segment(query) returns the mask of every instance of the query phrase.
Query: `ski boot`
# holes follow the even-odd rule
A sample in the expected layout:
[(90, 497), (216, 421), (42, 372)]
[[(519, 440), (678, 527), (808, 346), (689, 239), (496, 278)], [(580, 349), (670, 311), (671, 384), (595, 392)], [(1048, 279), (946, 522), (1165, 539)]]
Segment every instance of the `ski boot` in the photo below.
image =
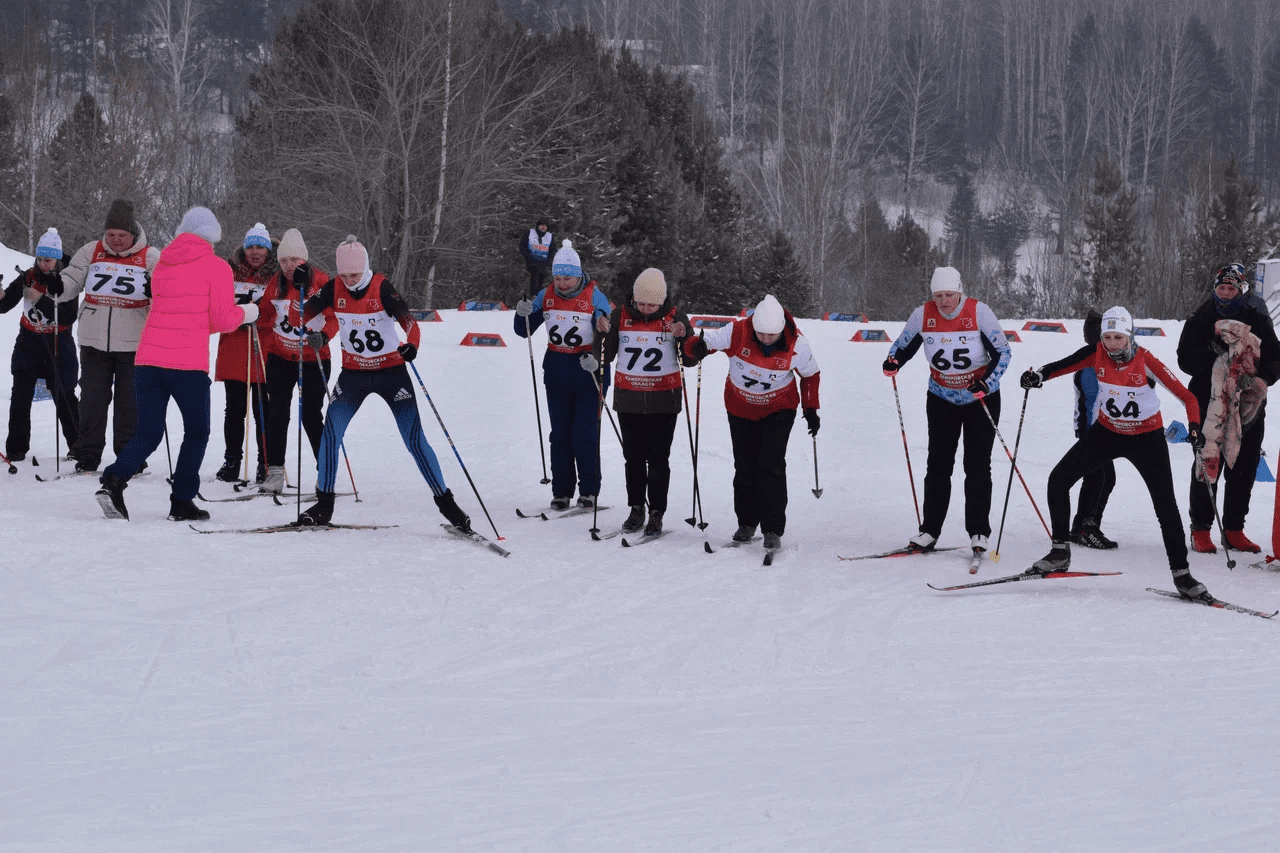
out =
[(334, 506), (335, 493), (331, 491), (316, 490), (316, 502), (300, 515), (298, 523), (302, 526), (326, 526), (331, 522)]
[(1067, 571), (1071, 562), (1069, 542), (1054, 539), (1052, 543), (1052, 547), (1049, 553), (1035, 563), (1023, 574), (1043, 576), (1052, 573)]
[(644, 505), (630, 507), (630, 513), (621, 528), (623, 533), (633, 533), (640, 530), (645, 524), (646, 518)]
[(472, 533), (469, 516), (458, 507), (450, 489), (443, 494), (434, 498), (437, 507), (447, 520), (459, 531), (466, 534)]

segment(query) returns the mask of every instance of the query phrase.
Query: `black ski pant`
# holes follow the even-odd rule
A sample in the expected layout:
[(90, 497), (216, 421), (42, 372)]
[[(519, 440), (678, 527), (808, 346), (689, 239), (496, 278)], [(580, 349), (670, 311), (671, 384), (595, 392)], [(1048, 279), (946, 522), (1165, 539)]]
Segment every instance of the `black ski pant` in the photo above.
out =
[[(928, 394), (926, 404), (926, 412), (929, 434), (922, 523), (920, 530), (936, 537), (940, 535), (948, 511), (956, 452), (963, 433), (963, 458), (966, 532), (970, 535), (990, 536), (991, 531), (989, 519), (992, 493), (991, 456), (995, 433), (981, 401), (960, 405), (949, 402), (934, 394)], [(990, 416), (998, 423), (1001, 409), (1000, 395), (998, 391), (984, 397)]]
[[(266, 358), (266, 370), (268, 410), (267, 438), (267, 462), (270, 467), (284, 466), (293, 402), (293, 392), (298, 383), (298, 362), (271, 355)], [(318, 461), (323, 431), (323, 409), (327, 387), (324, 379), (329, 373), (330, 361), (302, 362), (302, 427), (308, 437), (314, 456)]]
[(95, 469), (100, 463), (105, 449), (108, 409), (114, 404), (112, 424), (114, 453), (118, 457), (136, 431), (138, 418), (134, 376), (135, 352), (107, 352), (88, 346), (81, 346), (81, 396), (79, 412), (80, 435), (72, 451), (78, 461)]
[(1160, 528), (1170, 568), (1174, 571), (1188, 567), (1188, 552), (1185, 533), (1176, 501), (1166, 439), (1161, 429), (1123, 436), (1096, 422), (1067, 452), (1053, 469), (1048, 480), (1048, 498), (1053, 540), (1067, 541), (1070, 510), (1070, 488), (1086, 474), (1118, 458), (1127, 459), (1137, 470), (1147, 487)]
[(795, 408), (775, 412), (759, 420), (750, 420), (729, 414), (728, 418), (733, 451), (735, 472), (733, 484), (735, 512), (738, 526), (754, 527), (758, 525), (763, 533), (785, 534), (787, 499), (786, 452), (789, 439), (796, 417)]
[(1081, 481), (1077, 510), (1072, 526), (1073, 532), (1077, 532), (1087, 521), (1099, 527), (1107, 504), (1116, 482), (1116, 472), (1113, 462), (1106, 463), (1086, 473)]
[(668, 504), (668, 495), (671, 473), (669, 459), (678, 417), (677, 413), (659, 413), (643, 414), (618, 412), (617, 419), (621, 435), (628, 506), (643, 506), (647, 501), (650, 511), (666, 512)]
[[(237, 465), (242, 461), (245, 437), (247, 383), (236, 380), (224, 380), (225, 396), (224, 429), (225, 461)], [(267, 425), (263, 415), (267, 409), (267, 396), (265, 383), (253, 383), (251, 389), (251, 406), (254, 422), (254, 437), (257, 450), (258, 472), (263, 474), (267, 456), (263, 438)]]
[[(68, 450), (74, 446), (78, 438), (78, 402), (76, 396), (78, 365), (75, 343), (70, 331), (55, 335), (34, 333), (22, 328), (19, 332), (12, 357), (12, 381), (10, 410), (5, 455), (10, 458), (26, 455), (30, 449), (31, 431), (30, 416), (37, 379), (43, 379), (55, 403), (56, 417), (61, 426)], [(58, 347), (57, 371), (55, 372), (53, 343), (56, 337)]]
[[(1225, 485), (1217, 490), (1222, 494), (1222, 524), (1224, 530), (1243, 530), (1250, 504), (1265, 431), (1265, 402), (1254, 421), (1243, 432), (1235, 465), (1227, 467), (1223, 459), (1224, 469), (1220, 479)], [(1210, 530), (1214, 521), (1214, 506), (1209, 485), (1199, 480), (1196, 474), (1197, 463), (1193, 461), (1189, 503), (1189, 513), (1192, 530)]]

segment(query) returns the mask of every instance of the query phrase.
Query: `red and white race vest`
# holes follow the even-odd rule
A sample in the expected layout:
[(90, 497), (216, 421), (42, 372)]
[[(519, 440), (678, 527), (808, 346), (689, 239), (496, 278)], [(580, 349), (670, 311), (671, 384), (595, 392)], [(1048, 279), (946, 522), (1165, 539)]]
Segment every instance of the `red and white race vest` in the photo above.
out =
[(595, 283), (590, 281), (576, 296), (565, 299), (557, 294), (554, 285), (547, 287), (544, 294), (542, 310), (547, 331), (550, 350), (563, 353), (578, 354), (591, 351), (595, 334), (594, 321), (595, 309), (594, 305)]
[(84, 284), (85, 302), (92, 305), (134, 309), (149, 307), (150, 300), (145, 293), (147, 247), (143, 248), (133, 254), (125, 256), (110, 254), (101, 241), (96, 245), (90, 260)]
[(749, 340), (753, 333), (750, 321), (734, 323), (730, 346), (725, 350), (729, 360), (727, 380), (735, 394), (744, 402), (751, 406), (768, 407), (783, 395), (794, 398), (789, 407), (794, 408), (799, 399), (794, 376), (792, 372), (793, 349), (777, 348), (769, 355), (765, 355), (758, 347), (750, 345)]
[(382, 282), (386, 279), (382, 274), (374, 274), (368, 286), (357, 296), (350, 292), (339, 276), (333, 280), (334, 294), (334, 310), (339, 322), (338, 338), (341, 344), (343, 369), (362, 370), (376, 370), (405, 363), (397, 350), (399, 345), (398, 324), (381, 301)]
[(675, 315), (674, 308), (664, 316), (647, 322), (631, 317), (629, 310), (624, 307), (620, 316), (618, 336), (618, 348), (615, 364), (615, 387), (620, 390), (641, 391), (665, 391), (679, 388), (681, 384), (677, 345), (670, 333), (670, 327)]
[(265, 282), (247, 281), (237, 281), (234, 282), (234, 289), (237, 299), (237, 304), (243, 304), (243, 297), (248, 297), (250, 302), (257, 303), (265, 291)]
[(932, 301), (925, 304), (921, 331), (924, 349), (934, 381), (946, 388), (965, 389), (981, 374), (989, 361), (976, 314), (978, 299), (965, 298), (957, 315), (950, 319), (943, 316)]
[[(1102, 345), (1098, 343), (1095, 358), (1095, 370), (1099, 385), (1097, 418), (1116, 433), (1135, 434), (1163, 428), (1158, 394), (1148, 381), (1148, 355), (1145, 350), (1138, 348), (1133, 359), (1123, 365), (1118, 365), (1106, 354)], [(1168, 373), (1161, 363), (1161, 370)]]
[[(44, 317), (42, 312), (36, 307), (36, 303), (26, 298), (25, 293), (25, 288), (31, 288), (42, 294), (48, 295), (44, 285), (39, 283), (32, 272), (27, 271), (24, 285), (23, 312), (20, 321), (21, 326), (29, 331), (39, 334), (51, 334), (55, 332), (54, 317)], [(74, 303), (58, 305), (58, 310), (61, 316), (74, 317), (76, 309)], [(57, 327), (56, 331), (66, 331), (70, 328), (69, 324), (63, 324)]]

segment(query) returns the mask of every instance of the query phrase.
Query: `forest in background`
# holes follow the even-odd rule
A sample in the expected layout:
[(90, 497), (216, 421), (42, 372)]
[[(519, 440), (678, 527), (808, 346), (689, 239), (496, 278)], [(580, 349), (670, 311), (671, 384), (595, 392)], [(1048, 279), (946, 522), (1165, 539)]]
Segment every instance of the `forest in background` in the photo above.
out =
[(195, 202), (215, 207), (231, 235), (264, 220), (275, 234), (298, 225), (320, 259), (348, 232), (357, 233), (416, 305), (448, 306), (466, 297), (514, 299), (524, 278), (515, 243), (540, 214), (581, 248), (587, 271), (619, 295), (643, 266), (661, 266), (690, 310), (731, 311), (772, 290), (798, 312), (857, 311), (899, 319), (923, 298), (932, 266), (949, 262), (962, 270), (968, 289), (1002, 314), (1066, 316), (1092, 305), (1126, 304), (1139, 316), (1181, 316), (1203, 297), (1214, 268), (1233, 259), (1252, 265), (1280, 243), (1274, 199), (1280, 175), (1280, 7), (1266, 0), (1105, 2), (1082, 0), (563, 0), (501, 0), (496, 6), (437, 0), (255, 0), (67, 0), (37, 4), (5, 0), (7, 31), (0, 76), (0, 240), (26, 248), (51, 223), (75, 245), (96, 235), (111, 197), (134, 196), (154, 243)]

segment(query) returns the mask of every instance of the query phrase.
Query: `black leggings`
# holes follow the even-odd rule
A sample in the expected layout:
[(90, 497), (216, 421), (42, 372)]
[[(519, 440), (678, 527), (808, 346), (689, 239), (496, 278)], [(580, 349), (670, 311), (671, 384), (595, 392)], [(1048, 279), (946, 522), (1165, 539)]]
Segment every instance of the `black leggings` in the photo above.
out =
[(1067, 452), (1051, 472), (1048, 482), (1048, 498), (1053, 540), (1066, 542), (1069, 532), (1070, 488), (1086, 474), (1118, 458), (1125, 458), (1135, 467), (1147, 486), (1160, 528), (1171, 571), (1188, 567), (1188, 554), (1185, 533), (1176, 503), (1167, 444), (1163, 432), (1159, 429), (1135, 434), (1121, 435), (1096, 422)]
[[(293, 391), (298, 382), (298, 362), (269, 354), (266, 365), (268, 404), (267, 458), (269, 466), (276, 467), (284, 465), (288, 439)], [(330, 361), (323, 361), (323, 375), (317, 362), (303, 362), (302, 377), (302, 425), (308, 437), (315, 458), (319, 460), (319, 450), (323, 432), (323, 410), (326, 394), (325, 376), (329, 373)]]

